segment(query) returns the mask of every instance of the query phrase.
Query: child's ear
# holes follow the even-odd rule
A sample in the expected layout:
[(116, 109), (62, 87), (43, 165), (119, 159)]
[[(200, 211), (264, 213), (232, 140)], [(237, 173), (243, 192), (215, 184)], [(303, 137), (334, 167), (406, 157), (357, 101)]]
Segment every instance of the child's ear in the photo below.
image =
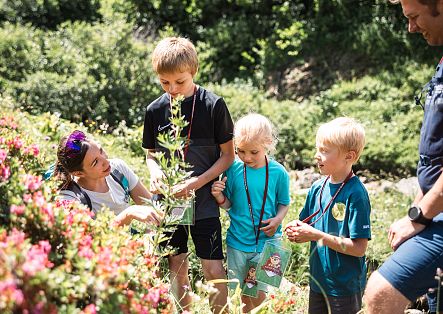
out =
[(345, 157), (346, 161), (354, 162), (355, 161), (357, 156), (356, 152), (351, 150), (347, 152)]

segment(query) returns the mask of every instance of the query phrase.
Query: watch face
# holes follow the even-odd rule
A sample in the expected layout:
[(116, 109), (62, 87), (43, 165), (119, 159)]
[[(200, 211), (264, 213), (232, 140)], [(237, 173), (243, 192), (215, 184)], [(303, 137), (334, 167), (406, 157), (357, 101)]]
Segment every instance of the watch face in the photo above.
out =
[(420, 216), (420, 212), (421, 212), (419, 208), (415, 206), (414, 206), (409, 209), (408, 215), (411, 220), (415, 220), (416, 219)]

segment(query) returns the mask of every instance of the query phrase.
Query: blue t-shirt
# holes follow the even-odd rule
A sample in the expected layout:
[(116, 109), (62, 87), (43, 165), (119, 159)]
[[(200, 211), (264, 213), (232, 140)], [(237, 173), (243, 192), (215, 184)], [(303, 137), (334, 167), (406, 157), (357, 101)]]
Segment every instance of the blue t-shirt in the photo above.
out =
[[(431, 81), (428, 84), (428, 90), (424, 108), (424, 116), (420, 136), (419, 153), (422, 158), (425, 157), (430, 160), (443, 157), (443, 58), (442, 58)], [(442, 173), (442, 162), (426, 164), (420, 161), (417, 168), (417, 175), (420, 187), (424, 195), (431, 189)], [(434, 221), (443, 221), (443, 212), (433, 218)]]
[[(365, 257), (357, 257), (344, 254), (312, 241), (310, 249), (310, 272), (315, 281), (311, 279), (310, 284), (311, 289), (318, 293), (322, 292), (316, 281), (327, 294), (333, 296), (347, 296), (363, 291), (366, 283), (366, 272)], [(370, 222), (370, 201), (366, 189), (357, 176), (353, 176), (345, 185), (327, 211), (318, 221), (314, 223), (313, 227), (326, 233), (336, 236), (353, 239), (362, 238), (371, 239)], [(309, 190), (305, 204), (300, 214), (300, 221), (316, 212), (319, 206), (319, 198), (321, 189), (326, 177), (315, 182)], [(324, 187), (321, 200), (322, 208), (326, 207), (341, 184), (334, 184), (327, 182)], [(320, 211), (310, 222), (314, 222), (321, 214)]]
[[(224, 173), (227, 178), (226, 186), (224, 193), (231, 202), (231, 208), (228, 213), (230, 217), (230, 227), (228, 228), (226, 241), (228, 246), (244, 252), (261, 252), (266, 240), (272, 239), (260, 231), (257, 248), (256, 245), (256, 238), (248, 205), (247, 195), (245, 189), (243, 171), (244, 163), (240, 160), (236, 159), (229, 169)], [(263, 217), (264, 220), (277, 216), (278, 204), (289, 205), (290, 201), (289, 188), (289, 176), (284, 167), (274, 160), (270, 159), (268, 164), (269, 172), (268, 192)], [(252, 204), (254, 220), (257, 229), (258, 226), (263, 199), (266, 177), (266, 166), (257, 169), (246, 167), (247, 182)], [(281, 236), (281, 226), (280, 226), (272, 238), (273, 238)]]

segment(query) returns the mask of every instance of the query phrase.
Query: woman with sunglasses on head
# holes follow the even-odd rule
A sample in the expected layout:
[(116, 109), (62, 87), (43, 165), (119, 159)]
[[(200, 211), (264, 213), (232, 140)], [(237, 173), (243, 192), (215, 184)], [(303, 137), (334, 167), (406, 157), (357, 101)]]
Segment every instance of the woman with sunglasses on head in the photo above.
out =
[[(133, 219), (158, 225), (162, 216), (150, 206), (144, 206), (144, 199), (148, 199), (152, 196), (136, 175), (122, 159), (110, 159), (99, 144), (86, 136), (83, 132), (75, 130), (68, 136), (63, 137), (59, 144), (55, 169), (55, 176), (62, 180), (59, 194), (62, 199), (79, 201), (87, 205), (96, 213), (104, 206), (108, 207), (116, 214), (115, 223), (120, 226), (130, 223)], [(128, 204), (131, 197), (136, 205)]]

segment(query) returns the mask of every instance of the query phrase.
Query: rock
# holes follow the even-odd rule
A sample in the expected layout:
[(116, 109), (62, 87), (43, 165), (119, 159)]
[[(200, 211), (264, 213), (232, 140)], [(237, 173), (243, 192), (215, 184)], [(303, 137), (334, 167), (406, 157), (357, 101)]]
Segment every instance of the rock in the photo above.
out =
[(411, 178), (406, 178), (402, 179), (396, 183), (395, 184), (395, 188), (400, 192), (403, 194), (413, 197), (415, 197), (415, 196), (419, 190), (419, 185), (417, 177), (409, 177)]

